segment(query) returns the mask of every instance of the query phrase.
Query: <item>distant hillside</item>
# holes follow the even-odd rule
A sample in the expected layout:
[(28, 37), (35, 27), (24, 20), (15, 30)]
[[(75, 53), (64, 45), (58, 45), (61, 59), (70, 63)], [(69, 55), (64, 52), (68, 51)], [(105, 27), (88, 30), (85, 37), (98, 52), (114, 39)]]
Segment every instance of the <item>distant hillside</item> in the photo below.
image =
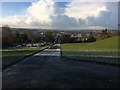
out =
[(74, 44), (76, 43), (72, 44), (62, 44), (61, 47), (62, 49), (71, 50), (118, 50), (118, 40), (120, 40), (120, 36), (116, 36), (102, 40), (91, 43), (80, 43)]

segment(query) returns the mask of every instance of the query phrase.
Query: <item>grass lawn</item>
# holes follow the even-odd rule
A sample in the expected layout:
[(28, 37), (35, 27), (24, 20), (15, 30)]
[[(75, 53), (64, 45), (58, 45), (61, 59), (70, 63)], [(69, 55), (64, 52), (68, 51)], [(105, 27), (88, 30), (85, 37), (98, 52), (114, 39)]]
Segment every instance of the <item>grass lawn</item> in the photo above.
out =
[(61, 48), (62, 56), (73, 56), (88, 57), (116, 57), (114, 58), (118, 57), (118, 39), (120, 39), (120, 36), (116, 36), (102, 40), (90, 43), (79, 43), (65, 44), (61, 44)]
[(24, 47), (20, 48), (8, 49), (3, 49), (2, 52), (2, 67), (4, 67), (11, 64), (12, 63), (13, 63), (23, 58), (28, 55), (30, 55), (37, 51), (45, 49), (45, 48), (49, 46), (44, 46), (42, 47)]
[(76, 59), (79, 60), (85, 60), (103, 63), (116, 64), (120, 64), (120, 60), (117, 59), (120, 58), (118, 55), (120, 55), (117, 53), (120, 53), (118, 49), (118, 40), (120, 40), (120, 36), (115, 36), (113, 37), (102, 40), (90, 43), (79, 43), (65, 44), (61, 44), (61, 56), (63, 56)]
[(81, 50), (85, 51), (83, 50), (87, 50), (91, 51), (92, 49), (92, 51), (96, 50), (94, 51), (98, 50), (102, 51), (100, 50), (105, 51), (118, 51), (118, 40), (120, 40), (120, 36), (115, 36), (113, 37), (102, 40), (90, 43), (79, 43), (65, 44), (61, 44), (61, 49), (64, 50), (77, 50), (77, 51)]

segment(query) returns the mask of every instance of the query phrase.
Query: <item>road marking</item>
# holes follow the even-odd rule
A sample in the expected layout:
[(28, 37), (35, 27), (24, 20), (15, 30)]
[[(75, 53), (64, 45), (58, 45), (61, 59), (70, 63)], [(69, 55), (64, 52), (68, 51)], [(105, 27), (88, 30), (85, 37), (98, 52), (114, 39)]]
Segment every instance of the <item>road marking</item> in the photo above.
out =
[(36, 56), (60, 56), (60, 49), (46, 49), (43, 51), (39, 52), (33, 55)]

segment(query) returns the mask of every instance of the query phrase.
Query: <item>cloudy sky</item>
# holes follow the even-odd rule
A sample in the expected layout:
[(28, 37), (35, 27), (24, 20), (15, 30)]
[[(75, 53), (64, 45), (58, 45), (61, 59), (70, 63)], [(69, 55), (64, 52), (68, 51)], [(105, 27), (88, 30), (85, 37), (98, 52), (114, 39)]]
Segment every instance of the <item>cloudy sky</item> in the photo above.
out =
[(72, 1), (66, 2), (55, 2), (51, 0), (39, 0), (41, 1), (33, 2), (2, 2), (2, 12), (1, 10), (2, 14), (0, 16), (0, 25), (8, 25), (12, 27), (27, 28), (35, 28), (54, 29), (67, 29), (65, 30), (72, 29), (102, 29), (106, 28), (111, 29), (117, 29), (118, 27), (118, 3), (116, 2), (76, 2)]

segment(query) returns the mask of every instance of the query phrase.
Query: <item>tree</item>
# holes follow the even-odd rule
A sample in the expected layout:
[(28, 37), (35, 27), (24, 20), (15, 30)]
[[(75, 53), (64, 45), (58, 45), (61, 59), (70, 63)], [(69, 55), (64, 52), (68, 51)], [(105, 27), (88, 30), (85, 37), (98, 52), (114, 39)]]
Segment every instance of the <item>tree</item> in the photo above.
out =
[(102, 31), (102, 36), (105, 36), (107, 33), (107, 29), (103, 30)]
[(22, 43), (21, 42), (20, 38), (21, 40), (20, 35), (20, 34), (17, 30), (15, 34), (16, 36), (16, 43), (18, 44)]
[(20, 39), (22, 43), (26, 43), (28, 39), (28, 37), (26, 33), (20, 35)]
[(107, 31), (109, 30), (106, 29), (104, 30), (102, 30), (101, 37), (101, 39), (103, 39), (107, 38), (107, 33), (108, 35)]
[(9, 26), (6, 25), (2, 27), (2, 45), (3, 49), (5, 47), (13, 46), (14, 44), (14, 42), (15, 38), (11, 29)]
[(28, 38), (29, 43), (33, 43), (34, 41), (34, 36), (35, 36), (32, 31), (29, 30), (25, 32)]
[(96, 39), (93, 34), (93, 32), (90, 32), (90, 34), (87, 41), (89, 42), (93, 42), (97, 40)]
[(102, 30), (101, 36), (101, 40), (102, 39), (108, 38), (113, 36), (113, 33), (112, 33), (106, 29), (104, 30)]
[(48, 31), (44, 33), (45, 38), (45, 42), (49, 43), (53, 43), (55, 39), (55, 36), (53, 32), (52, 31)]
[(41, 41), (42, 37), (40, 33), (37, 33), (37, 35), (36, 33), (34, 38), (35, 40), (34, 39), (35, 43), (39, 43), (43, 41)]
[(70, 41), (70, 35), (66, 33), (62, 33), (64, 34), (61, 34), (61, 43), (69, 43)]

